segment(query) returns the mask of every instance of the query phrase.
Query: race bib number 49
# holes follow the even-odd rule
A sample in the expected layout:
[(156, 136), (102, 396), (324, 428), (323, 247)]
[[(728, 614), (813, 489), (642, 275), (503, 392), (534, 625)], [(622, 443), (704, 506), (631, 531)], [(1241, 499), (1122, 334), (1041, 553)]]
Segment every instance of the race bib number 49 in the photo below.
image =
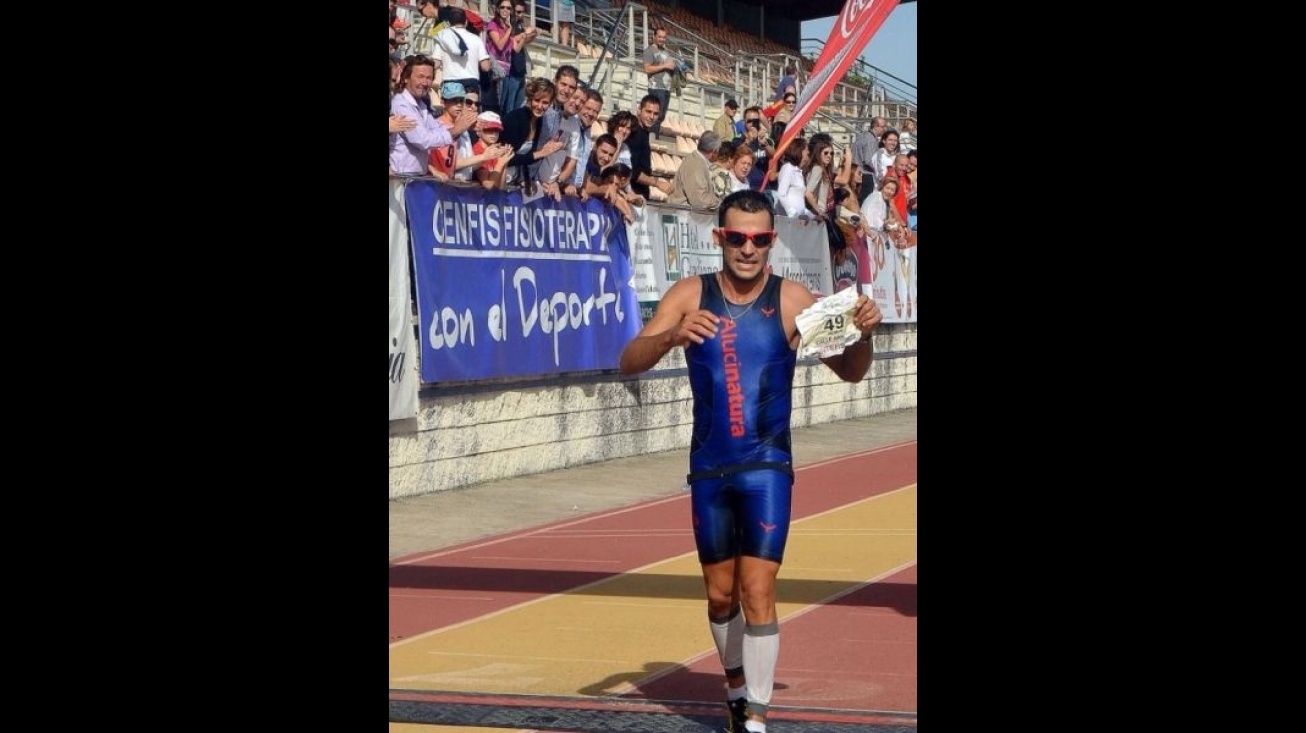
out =
[(842, 353), (846, 348), (862, 338), (862, 333), (853, 322), (858, 296), (855, 288), (847, 288), (814, 303), (795, 318), (800, 336), (799, 358), (814, 356), (825, 358)]

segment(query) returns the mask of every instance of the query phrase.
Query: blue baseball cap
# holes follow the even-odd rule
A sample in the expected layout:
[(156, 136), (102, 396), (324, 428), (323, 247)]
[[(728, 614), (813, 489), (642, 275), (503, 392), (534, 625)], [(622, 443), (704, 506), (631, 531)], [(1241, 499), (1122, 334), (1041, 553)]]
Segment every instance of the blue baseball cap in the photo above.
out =
[(465, 98), (466, 94), (464, 86), (459, 82), (445, 82), (441, 88), (440, 95), (442, 99), (460, 99)]

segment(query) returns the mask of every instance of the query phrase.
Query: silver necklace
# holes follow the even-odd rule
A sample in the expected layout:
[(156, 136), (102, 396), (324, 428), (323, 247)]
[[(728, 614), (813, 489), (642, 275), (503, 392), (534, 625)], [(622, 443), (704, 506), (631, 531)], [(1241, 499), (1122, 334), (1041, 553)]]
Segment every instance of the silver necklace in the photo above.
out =
[(735, 314), (730, 307), (731, 304), (726, 297), (724, 282), (724, 278), (718, 276), (719, 283), (722, 289), (723, 303), (728, 314), (733, 321), (737, 321), (749, 312), (753, 307), (761, 295), (765, 285), (765, 279), (761, 287), (759, 285), (759, 292), (752, 300), (748, 302), (747, 306), (740, 314)]

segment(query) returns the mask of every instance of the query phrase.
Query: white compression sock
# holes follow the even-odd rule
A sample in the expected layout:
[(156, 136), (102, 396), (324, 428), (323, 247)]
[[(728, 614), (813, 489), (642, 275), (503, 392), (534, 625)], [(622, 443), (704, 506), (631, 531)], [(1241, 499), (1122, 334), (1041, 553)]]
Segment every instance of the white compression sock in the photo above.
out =
[(765, 716), (772, 694), (775, 670), (778, 658), (779, 640), (779, 623), (774, 621), (768, 624), (758, 625), (746, 625), (743, 643), (743, 664), (745, 673), (750, 713), (754, 711)]
[(709, 616), (710, 629), (718, 650), (721, 663), (728, 676), (737, 676), (743, 669), (743, 642), (745, 622), (740, 604), (736, 604), (730, 615), (724, 618), (714, 618)]

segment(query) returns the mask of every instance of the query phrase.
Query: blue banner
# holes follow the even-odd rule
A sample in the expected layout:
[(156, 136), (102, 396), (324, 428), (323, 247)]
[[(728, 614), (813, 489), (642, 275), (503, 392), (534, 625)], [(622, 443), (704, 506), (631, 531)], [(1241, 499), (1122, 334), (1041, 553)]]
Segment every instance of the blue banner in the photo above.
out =
[(421, 381), (432, 382), (543, 375), (617, 367), (622, 349), (642, 328), (626, 230), (619, 214), (604, 202), (566, 197), (560, 203), (546, 197), (523, 204), (521, 193), (446, 186), (428, 181), (412, 181), (406, 187), (406, 210), (411, 233), (421, 338)]

